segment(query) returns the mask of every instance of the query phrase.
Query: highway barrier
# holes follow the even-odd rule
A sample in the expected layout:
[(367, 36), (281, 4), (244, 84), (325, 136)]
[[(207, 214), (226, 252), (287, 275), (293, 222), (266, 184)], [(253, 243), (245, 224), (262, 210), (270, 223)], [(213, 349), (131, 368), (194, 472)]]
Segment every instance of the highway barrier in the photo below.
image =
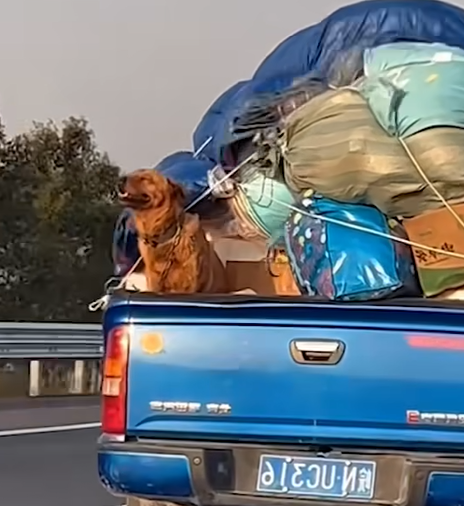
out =
[(101, 375), (101, 360), (103, 349), (103, 339), (100, 325), (88, 324), (28, 323), (16, 323), (0, 322), (0, 398), (82, 395), (97, 395), (100, 389)]

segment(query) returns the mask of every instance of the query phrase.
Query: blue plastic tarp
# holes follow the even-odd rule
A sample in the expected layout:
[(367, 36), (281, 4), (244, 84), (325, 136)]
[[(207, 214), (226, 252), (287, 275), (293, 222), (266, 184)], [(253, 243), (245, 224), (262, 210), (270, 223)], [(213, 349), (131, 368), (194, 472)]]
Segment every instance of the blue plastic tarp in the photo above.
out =
[(246, 105), (258, 95), (278, 93), (290, 87), (294, 80), (294, 76), (284, 75), (279, 75), (265, 80), (242, 81), (236, 84), (219, 97), (205, 114), (193, 134), (193, 143), (195, 151), (199, 150), (210, 137), (212, 139), (202, 151), (202, 155), (217, 163), (223, 162), (222, 156), (224, 147), (240, 139), (232, 130), (234, 120), (244, 109)]
[(155, 169), (160, 171), (168, 178), (182, 187), (185, 193), (186, 199), (186, 206), (192, 204), (208, 187), (208, 173), (215, 165), (212, 161), (203, 156), (195, 158), (193, 152), (181, 151), (170, 155), (157, 164)]
[[(457, 6), (433, 0), (368, 0), (341, 8), (319, 23), (302, 30), (283, 41), (260, 65), (254, 75), (254, 79), (261, 80), (284, 74), (300, 76), (317, 69), (324, 74), (334, 62), (339, 60), (339, 54), (357, 47), (362, 49), (399, 41), (440, 42), (451, 46), (464, 47), (464, 11)], [(312, 12), (308, 3), (308, 13)]]
[(156, 165), (155, 169), (161, 172), (169, 171), (171, 167), (178, 163), (194, 160), (193, 152), (189, 151), (178, 151), (167, 156), (163, 159)]
[(211, 138), (213, 139), (206, 145), (202, 151), (202, 155), (217, 163), (217, 154), (219, 150), (217, 143), (218, 135), (220, 131), (219, 137), (222, 138), (224, 131), (227, 127), (228, 118), (225, 117), (228, 111), (233, 108), (234, 99), (236, 100), (237, 95), (246, 87), (248, 81), (243, 81), (235, 84), (221, 95), (210, 107), (204, 115), (193, 133), (193, 141), (194, 151), (199, 150)]
[[(313, 73), (324, 79), (329, 73), (336, 72), (339, 65), (347, 65), (347, 53), (398, 41), (440, 42), (453, 46), (464, 47), (464, 10), (452, 5), (432, 0), (369, 0), (341, 8), (319, 23), (304, 29), (283, 41), (262, 63), (257, 70), (252, 80), (237, 83), (218, 98), (203, 117), (194, 133), (193, 139), (195, 151), (211, 136), (212, 140), (203, 153), (216, 163), (221, 163), (223, 148), (239, 139), (232, 133), (232, 124), (234, 120), (252, 99), (261, 94), (281, 92), (290, 86), (295, 79)], [(359, 58), (359, 71), (362, 67), (362, 58)]]

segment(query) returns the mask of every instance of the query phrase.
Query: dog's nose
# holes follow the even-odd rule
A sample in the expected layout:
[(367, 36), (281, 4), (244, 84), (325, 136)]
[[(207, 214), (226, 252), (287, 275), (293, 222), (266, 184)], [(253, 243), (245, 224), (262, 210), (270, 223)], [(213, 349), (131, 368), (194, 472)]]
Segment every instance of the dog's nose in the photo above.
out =
[(118, 185), (118, 191), (121, 193), (125, 193), (126, 190), (125, 189), (127, 181), (127, 176), (122, 176), (119, 178)]

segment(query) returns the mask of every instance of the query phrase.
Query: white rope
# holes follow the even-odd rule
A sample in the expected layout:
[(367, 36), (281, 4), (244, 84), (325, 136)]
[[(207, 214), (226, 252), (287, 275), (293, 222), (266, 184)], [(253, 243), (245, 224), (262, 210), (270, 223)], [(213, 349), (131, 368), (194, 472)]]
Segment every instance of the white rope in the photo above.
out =
[(193, 156), (194, 158), (198, 158), (198, 157), (204, 150), (212, 141), (213, 140), (213, 136), (210, 136), (210, 137), (206, 139), (204, 143), (194, 152)]
[(447, 210), (453, 216), (460, 226), (464, 229), (464, 222), (452, 207), (438, 190), (422, 168), (417, 160), (411, 151), (403, 138), (399, 137), (398, 136), (398, 140), (417, 171), (424, 181), (435, 194), (439, 199)]
[(274, 197), (271, 199), (276, 203), (291, 210), (312, 218), (341, 226), (387, 239), (419, 249), (458, 259), (464, 260), (464, 254), (460, 253), (446, 251), (436, 248), (431, 247), (392, 235), (364, 227), (360, 225), (331, 218), (314, 213), (279, 200)]

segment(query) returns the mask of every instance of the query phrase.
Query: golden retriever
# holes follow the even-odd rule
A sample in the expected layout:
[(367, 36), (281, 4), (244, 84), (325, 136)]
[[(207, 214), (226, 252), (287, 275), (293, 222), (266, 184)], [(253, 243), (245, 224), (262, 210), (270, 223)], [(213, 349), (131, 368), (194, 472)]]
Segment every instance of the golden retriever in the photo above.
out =
[(156, 293), (227, 293), (226, 271), (212, 245), (207, 240), (198, 216), (184, 212), (185, 198), (182, 188), (165, 177), (154, 169), (139, 169), (121, 178), (119, 185), (119, 202), (134, 211), (134, 219), (138, 235), (139, 249), (144, 265), (148, 291)]

